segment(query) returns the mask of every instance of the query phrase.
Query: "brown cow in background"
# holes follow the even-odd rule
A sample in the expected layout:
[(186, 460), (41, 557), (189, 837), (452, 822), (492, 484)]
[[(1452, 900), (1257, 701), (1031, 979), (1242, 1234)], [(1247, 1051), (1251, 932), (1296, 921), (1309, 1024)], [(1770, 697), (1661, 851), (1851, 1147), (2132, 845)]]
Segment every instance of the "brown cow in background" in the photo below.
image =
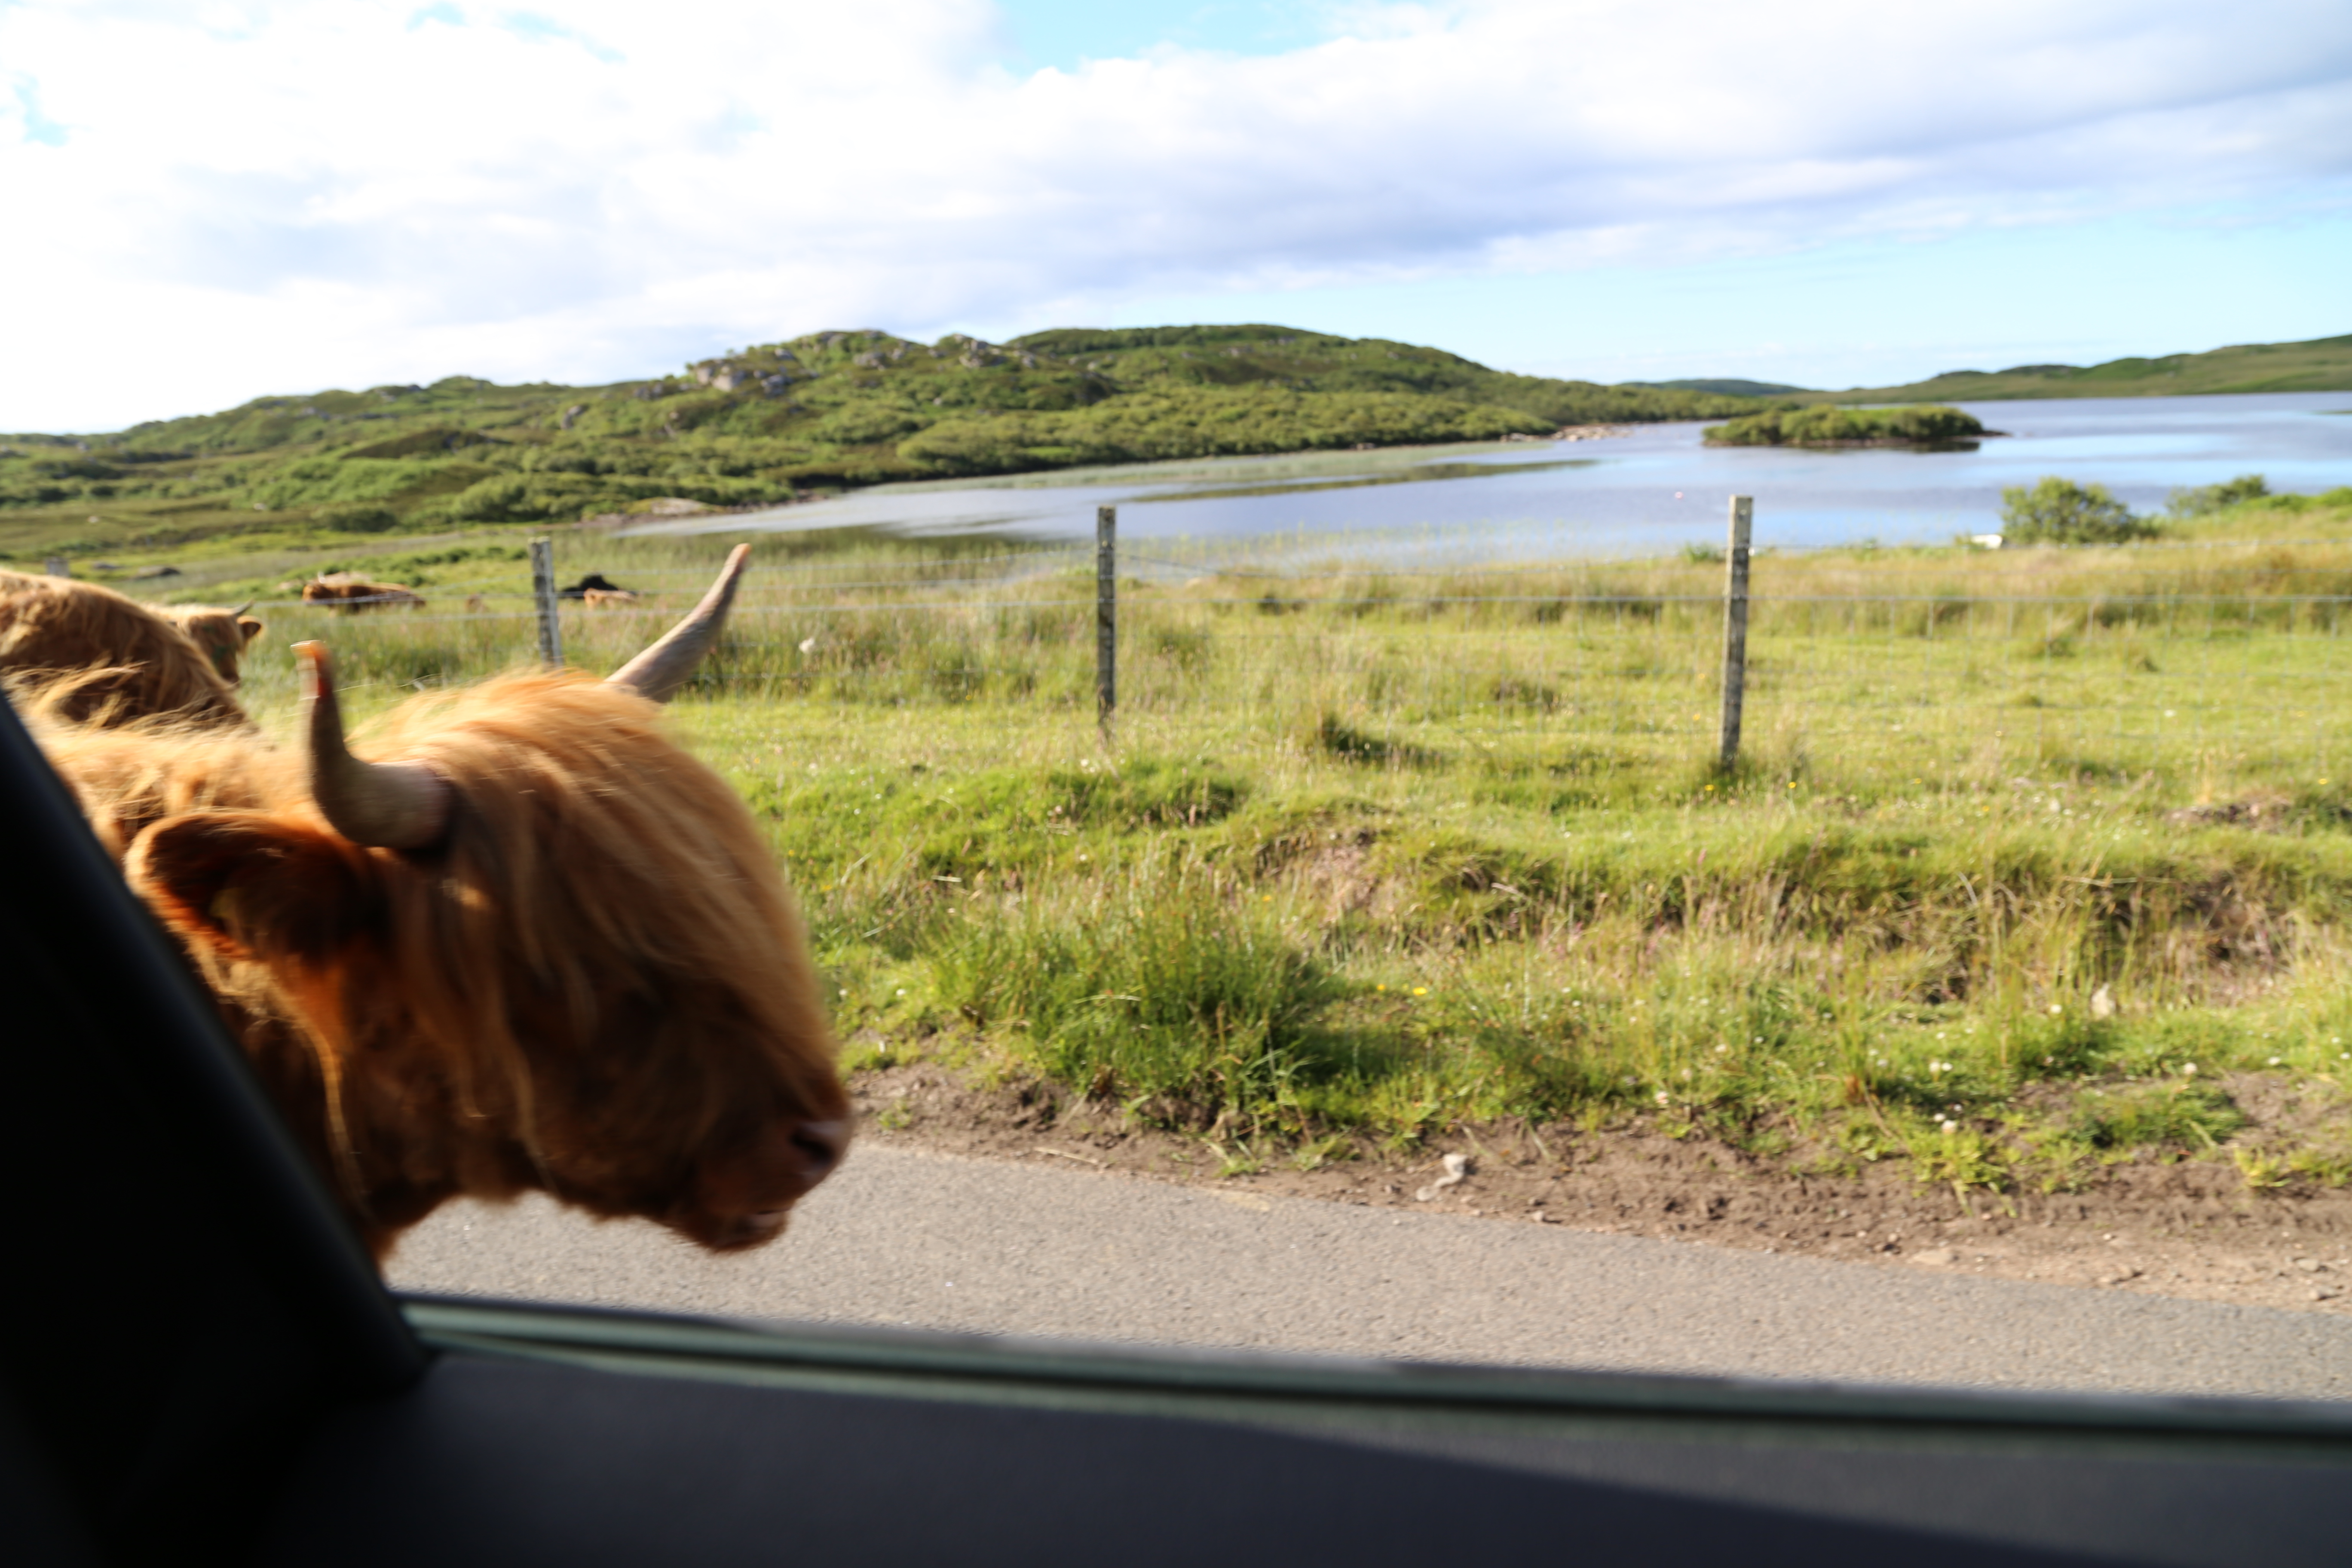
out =
[(688, 618), (604, 682), (570, 671), (512, 673), (456, 694), (416, 697), (392, 713), (364, 762), (348, 750), (324, 647), (299, 644), (307, 685), (300, 748), (281, 752), (248, 735), (41, 725), (37, 736), (137, 891), (174, 931), (243, 1047), (377, 1258), (438, 1205), (457, 1196), (500, 1200), (532, 1188), (599, 1215), (649, 1217), (716, 1251), (757, 1246), (782, 1233), (790, 1207), (839, 1162), (850, 1113), (800, 919), (751, 813), (724, 782), (670, 739), (658, 707), (716, 640), (749, 551), (743, 547)]
[(199, 605), (158, 605), (155, 612), (175, 626), (210, 658), (225, 683), (233, 688), (241, 683), (241, 659), (247, 647), (265, 628), (265, 623), (244, 613), (252, 607), (253, 600), (230, 609)]
[(180, 627), (149, 606), (101, 585), (63, 578), (0, 572), (0, 674), (33, 711), (56, 719), (110, 727), (166, 715), (197, 725), (244, 727), (247, 721), (215, 659)]
[(404, 587), (369, 581), (362, 574), (347, 572), (323, 574), (301, 585), (302, 602), (350, 613), (377, 608), (423, 608), (427, 602), (419, 595)]

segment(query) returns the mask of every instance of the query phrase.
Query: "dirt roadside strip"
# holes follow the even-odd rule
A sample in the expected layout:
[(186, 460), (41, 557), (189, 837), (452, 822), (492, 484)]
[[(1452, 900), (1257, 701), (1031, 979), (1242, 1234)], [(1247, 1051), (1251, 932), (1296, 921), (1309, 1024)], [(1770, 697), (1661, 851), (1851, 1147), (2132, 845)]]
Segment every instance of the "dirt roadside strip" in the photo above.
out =
[(1112, 1176), (1042, 1156), (1023, 1163), (939, 1154), (873, 1138), (805, 1205), (786, 1238), (757, 1253), (714, 1259), (644, 1224), (594, 1225), (537, 1197), (505, 1210), (455, 1205), (410, 1235), (389, 1269), (397, 1287), (725, 1315), (1261, 1350), (1895, 1384), (2352, 1399), (2352, 1318), (1968, 1276), (1950, 1268), (1876, 1267), (1450, 1214), (1307, 1200), (1224, 1184), (1192, 1185)]
[[(1217, 1188), (1683, 1241), (1754, 1251), (2352, 1316), (2352, 1191), (2255, 1194), (2228, 1162), (2126, 1163), (2106, 1169), (2095, 1188), (2068, 1194), (1965, 1192), (1919, 1184), (1895, 1161), (1840, 1175), (1800, 1175), (1704, 1139), (1510, 1126), (1463, 1130), (1402, 1157), (1361, 1145), (1308, 1169), (1273, 1154), (1254, 1170), (1247, 1145), (1136, 1129), (1112, 1109), (1076, 1101), (1034, 1084), (984, 1085), (951, 1068), (926, 1062), (858, 1073), (852, 1080), (867, 1142), (1134, 1174)], [(1444, 1183), (1448, 1154), (1467, 1161), (1466, 1179)]]

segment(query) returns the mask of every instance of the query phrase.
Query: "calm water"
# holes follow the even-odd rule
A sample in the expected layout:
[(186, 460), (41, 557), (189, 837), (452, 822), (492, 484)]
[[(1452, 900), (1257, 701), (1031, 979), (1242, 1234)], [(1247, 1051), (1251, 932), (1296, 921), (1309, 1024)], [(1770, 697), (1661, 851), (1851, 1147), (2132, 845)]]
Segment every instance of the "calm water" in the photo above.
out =
[(1337, 545), (1392, 555), (1477, 557), (1650, 554), (1721, 537), (1727, 495), (1754, 495), (1758, 544), (1801, 547), (1860, 541), (1946, 542), (1956, 533), (1997, 531), (2001, 489), (2051, 474), (2103, 484), (2140, 510), (2160, 508), (2171, 489), (2262, 472), (2274, 490), (2313, 492), (2352, 483), (2352, 393), (2012, 402), (1964, 405), (2003, 436), (1968, 452), (1803, 451), (1704, 447), (1696, 423), (1640, 427), (1628, 437), (1582, 443), (1546, 442), (1154, 465), (972, 483), (894, 486), (703, 527), (799, 529), (858, 524), (917, 532), (1001, 531), (1038, 538), (1091, 538), (1096, 506), (1118, 504), (1121, 536), (1317, 552)]

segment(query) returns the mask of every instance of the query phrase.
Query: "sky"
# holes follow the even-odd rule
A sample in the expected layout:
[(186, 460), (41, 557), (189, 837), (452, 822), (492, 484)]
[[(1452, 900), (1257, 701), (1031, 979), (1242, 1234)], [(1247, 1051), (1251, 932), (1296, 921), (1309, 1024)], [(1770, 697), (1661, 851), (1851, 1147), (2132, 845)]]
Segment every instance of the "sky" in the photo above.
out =
[(2336, 0), (1980, 0), (1969, 6), (1891, 6), (1881, 1), (1462, 0), (1457, 4), (1011, 0), (545, 1), (524, 8), (460, 0), (0, 0), (0, 430), (103, 430), (278, 394), (470, 375), (591, 384), (660, 374), (728, 348), (835, 327), (998, 338), (1053, 326), (1254, 321), (1434, 344), (1507, 370), (1608, 381), (1723, 374), (1828, 387), (1895, 384), (1954, 368), (2098, 360), (2352, 331), (2352, 6)]

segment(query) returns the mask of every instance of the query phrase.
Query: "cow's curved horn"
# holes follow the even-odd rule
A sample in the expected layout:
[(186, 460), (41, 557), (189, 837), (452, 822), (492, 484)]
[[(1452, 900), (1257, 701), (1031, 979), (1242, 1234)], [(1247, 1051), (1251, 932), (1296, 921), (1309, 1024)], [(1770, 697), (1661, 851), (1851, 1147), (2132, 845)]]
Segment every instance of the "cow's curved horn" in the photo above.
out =
[(608, 678), (608, 683), (624, 687), (655, 701), (665, 701), (686, 682), (720, 635), (750, 553), (749, 544), (740, 544), (730, 553), (718, 578), (695, 608), (667, 634)]
[(226, 612), (233, 617), (243, 616), (254, 606), (257, 600), (250, 599)]
[(420, 763), (371, 763), (353, 757), (347, 750), (329, 654), (321, 642), (310, 641), (293, 645), (303, 673), (304, 742), (312, 799), (331, 826), (354, 844), (398, 849), (420, 849), (438, 842), (446, 833), (451, 804), (449, 784)]

